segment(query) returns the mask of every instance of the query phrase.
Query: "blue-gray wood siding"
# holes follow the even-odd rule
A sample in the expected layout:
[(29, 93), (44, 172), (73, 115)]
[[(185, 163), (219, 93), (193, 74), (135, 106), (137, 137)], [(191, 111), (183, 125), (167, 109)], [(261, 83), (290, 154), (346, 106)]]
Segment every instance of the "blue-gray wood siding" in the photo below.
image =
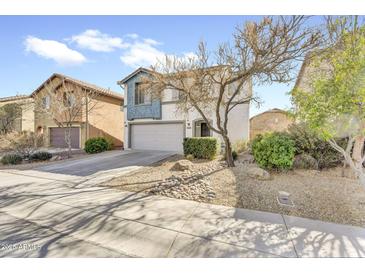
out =
[(135, 105), (135, 84), (141, 81), (141, 77), (147, 73), (141, 72), (128, 80), (126, 83), (127, 87), (127, 114), (128, 120), (141, 119), (148, 118), (157, 119), (161, 119), (161, 103), (159, 99), (153, 99), (151, 104), (141, 105)]

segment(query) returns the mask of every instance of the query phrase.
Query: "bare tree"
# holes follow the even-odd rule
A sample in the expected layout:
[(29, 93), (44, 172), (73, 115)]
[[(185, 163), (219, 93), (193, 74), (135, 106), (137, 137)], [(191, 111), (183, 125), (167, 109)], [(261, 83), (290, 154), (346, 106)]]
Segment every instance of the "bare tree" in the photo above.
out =
[(20, 118), (21, 120), (22, 114), (22, 105), (18, 103), (10, 103), (4, 105), (0, 107), (0, 134), (6, 134), (12, 131), (16, 130), (16, 123), (18, 120), (21, 124)]
[(95, 99), (98, 95), (98, 93), (92, 90), (87, 89), (69, 82), (62, 78), (60, 83), (51, 80), (47, 82), (39, 95), (35, 96), (36, 112), (37, 112), (45, 117), (50, 117), (58, 127), (65, 128), (65, 140), (68, 150), (67, 156), (71, 157), (72, 144), (71, 141), (71, 130), (75, 123), (79, 123), (83, 121), (83, 118), (87, 119), (91, 111), (96, 107), (97, 103)]
[[(236, 106), (254, 101), (258, 102), (259, 98), (253, 94), (245, 93), (243, 87), (251, 82), (255, 84), (263, 84), (275, 82), (286, 83), (292, 81), (296, 76), (294, 72), (298, 62), (303, 59), (306, 53), (319, 45), (321, 40), (321, 32), (304, 26), (308, 17), (302, 16), (280, 17), (265, 17), (260, 23), (250, 22), (241, 27), (237, 27), (233, 35), (233, 43), (226, 43), (219, 45), (215, 51), (209, 52), (204, 41), (199, 44), (196, 56), (188, 58), (180, 58), (176, 56), (166, 56), (165, 60), (152, 67), (150, 76), (143, 78), (143, 88), (160, 97), (166, 89), (174, 89), (180, 92), (182, 98), (178, 105), (180, 109), (186, 111), (193, 108), (201, 115), (210, 129), (220, 135), (224, 141), (227, 166), (234, 166), (232, 155), (232, 148), (227, 127), (230, 113)], [(215, 114), (216, 122), (215, 124), (208, 118), (211, 112)]]

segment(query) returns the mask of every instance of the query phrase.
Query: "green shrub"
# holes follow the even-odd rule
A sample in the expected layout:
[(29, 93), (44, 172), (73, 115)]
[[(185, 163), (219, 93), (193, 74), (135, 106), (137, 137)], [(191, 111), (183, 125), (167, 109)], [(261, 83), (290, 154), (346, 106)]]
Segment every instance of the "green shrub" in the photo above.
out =
[(184, 154), (185, 155), (189, 155), (189, 154), (193, 155), (195, 158), (204, 159), (214, 159), (214, 158), (217, 154), (218, 144), (217, 139), (212, 137), (194, 137), (190, 138), (184, 138), (183, 144)]
[(238, 155), (239, 154), (235, 151), (232, 151), (232, 156), (234, 161), (237, 159)]
[(40, 152), (36, 152), (30, 155), (29, 160), (32, 161), (44, 161), (48, 160), (52, 158), (52, 154), (48, 152), (44, 151), (38, 151)]
[(108, 142), (108, 146), (107, 150), (113, 150), (114, 146), (114, 145), (113, 141), (109, 138), (106, 138), (107, 144)]
[[(295, 143), (296, 150), (296, 154), (302, 154), (304, 153), (309, 155), (318, 161), (318, 166), (320, 169), (338, 166), (343, 161), (343, 157), (341, 153), (332, 148), (330, 144), (326, 141), (322, 139), (315, 133), (309, 129), (306, 125), (302, 123), (303, 124), (294, 124), (289, 127), (288, 132), (291, 138)], [(339, 145), (345, 148), (346, 144), (346, 140), (344, 139), (336, 140)]]
[(1, 163), (5, 165), (14, 165), (19, 164), (21, 163), (23, 159), (20, 154), (14, 153), (10, 153), (5, 155), (1, 158)]
[(274, 169), (282, 170), (291, 168), (293, 164), (295, 153), (294, 141), (285, 133), (274, 132), (263, 135), (258, 135), (252, 143), (252, 149), (255, 161), (263, 168)]
[(96, 138), (91, 138), (86, 141), (85, 144), (85, 152), (88, 153), (92, 154), (95, 153), (99, 153), (108, 150), (109, 146), (109, 144), (107, 140), (103, 137), (94, 137)]

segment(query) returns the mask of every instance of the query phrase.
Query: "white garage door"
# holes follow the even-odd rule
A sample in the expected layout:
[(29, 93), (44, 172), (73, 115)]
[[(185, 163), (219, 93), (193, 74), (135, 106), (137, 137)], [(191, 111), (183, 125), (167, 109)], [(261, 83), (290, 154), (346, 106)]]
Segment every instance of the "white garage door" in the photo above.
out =
[(150, 150), (173, 151), (182, 153), (183, 149), (182, 143), (184, 136), (184, 128), (183, 123), (174, 123), (162, 124), (154, 123), (156, 124), (131, 125), (131, 148), (135, 149)]

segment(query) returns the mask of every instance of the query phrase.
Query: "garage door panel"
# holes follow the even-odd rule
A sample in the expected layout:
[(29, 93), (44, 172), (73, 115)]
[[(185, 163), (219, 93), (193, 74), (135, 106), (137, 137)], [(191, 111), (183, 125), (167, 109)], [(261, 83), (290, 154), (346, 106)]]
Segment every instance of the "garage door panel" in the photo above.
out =
[(184, 127), (183, 123), (173, 123), (159, 124), (155, 124), (131, 125), (131, 147), (134, 149), (154, 150), (171, 151), (182, 152), (183, 148), (182, 144), (184, 135)]
[[(67, 146), (65, 139), (65, 133), (66, 129), (64, 128), (50, 128), (50, 145), (53, 147), (62, 148), (66, 148)], [(80, 128), (76, 127), (72, 127), (74, 128), (71, 128), (71, 144), (72, 148), (80, 148), (80, 141), (79, 143), (80, 137)]]

